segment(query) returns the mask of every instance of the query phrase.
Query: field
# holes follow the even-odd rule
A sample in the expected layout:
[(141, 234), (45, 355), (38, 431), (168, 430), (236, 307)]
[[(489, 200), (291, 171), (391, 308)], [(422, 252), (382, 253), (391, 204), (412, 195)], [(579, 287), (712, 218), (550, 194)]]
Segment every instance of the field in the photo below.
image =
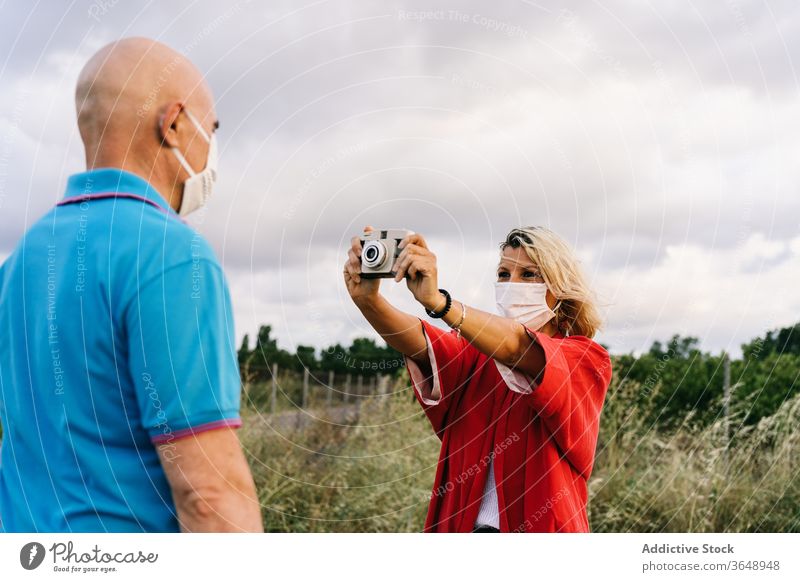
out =
[[(602, 416), (596, 463), (590, 483), (589, 516), (593, 532), (800, 532), (800, 394), (784, 402), (775, 413), (750, 426), (739, 423), (745, 412), (734, 410), (727, 426), (723, 418), (698, 429), (690, 422), (693, 410), (672, 430), (657, 429), (643, 420), (651, 416), (641, 400), (641, 387), (635, 382), (613, 380)], [(251, 405), (245, 407), (241, 435), (255, 476), (267, 531), (332, 532), (413, 532), (422, 530), (440, 445), (412, 396), (406, 375), (391, 383), (385, 396), (362, 396), (345, 405), (268, 415)]]

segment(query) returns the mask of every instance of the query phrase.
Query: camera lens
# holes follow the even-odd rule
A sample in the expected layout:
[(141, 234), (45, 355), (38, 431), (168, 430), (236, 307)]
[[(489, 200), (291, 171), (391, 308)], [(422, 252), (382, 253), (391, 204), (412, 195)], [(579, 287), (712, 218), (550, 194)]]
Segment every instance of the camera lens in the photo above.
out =
[(387, 254), (385, 246), (379, 241), (369, 241), (364, 245), (362, 253), (362, 264), (369, 268), (377, 268), (385, 261)]

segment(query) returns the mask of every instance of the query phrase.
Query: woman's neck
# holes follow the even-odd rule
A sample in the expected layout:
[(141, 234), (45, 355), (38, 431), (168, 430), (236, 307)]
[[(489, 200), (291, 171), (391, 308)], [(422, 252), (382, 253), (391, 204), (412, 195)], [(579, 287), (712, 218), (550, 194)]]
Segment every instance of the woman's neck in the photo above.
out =
[(551, 337), (555, 335), (558, 331), (557, 327), (553, 324), (552, 320), (543, 325), (539, 330), (540, 331)]

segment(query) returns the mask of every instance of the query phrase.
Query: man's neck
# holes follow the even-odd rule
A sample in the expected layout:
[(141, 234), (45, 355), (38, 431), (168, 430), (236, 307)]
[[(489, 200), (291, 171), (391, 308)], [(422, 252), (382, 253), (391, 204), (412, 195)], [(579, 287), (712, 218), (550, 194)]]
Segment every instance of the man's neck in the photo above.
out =
[(132, 160), (128, 159), (121, 160), (116, 158), (96, 156), (91, 159), (87, 159), (87, 171), (103, 168), (116, 168), (136, 175), (147, 181), (167, 202), (172, 209), (178, 212), (181, 204), (181, 194), (173, 189), (174, 180), (166, 180), (162, 172), (153, 166), (144, 168), (139, 164)]

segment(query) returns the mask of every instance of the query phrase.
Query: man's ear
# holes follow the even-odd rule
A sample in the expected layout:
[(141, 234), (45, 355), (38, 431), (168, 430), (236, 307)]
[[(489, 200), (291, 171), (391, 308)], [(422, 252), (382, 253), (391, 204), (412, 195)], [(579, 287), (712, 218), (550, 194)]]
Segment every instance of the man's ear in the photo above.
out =
[(159, 130), (159, 136), (163, 144), (169, 147), (180, 147), (180, 143), (178, 137), (178, 131), (179, 115), (184, 106), (183, 102), (174, 102), (169, 104), (165, 107), (164, 111), (160, 117)]

